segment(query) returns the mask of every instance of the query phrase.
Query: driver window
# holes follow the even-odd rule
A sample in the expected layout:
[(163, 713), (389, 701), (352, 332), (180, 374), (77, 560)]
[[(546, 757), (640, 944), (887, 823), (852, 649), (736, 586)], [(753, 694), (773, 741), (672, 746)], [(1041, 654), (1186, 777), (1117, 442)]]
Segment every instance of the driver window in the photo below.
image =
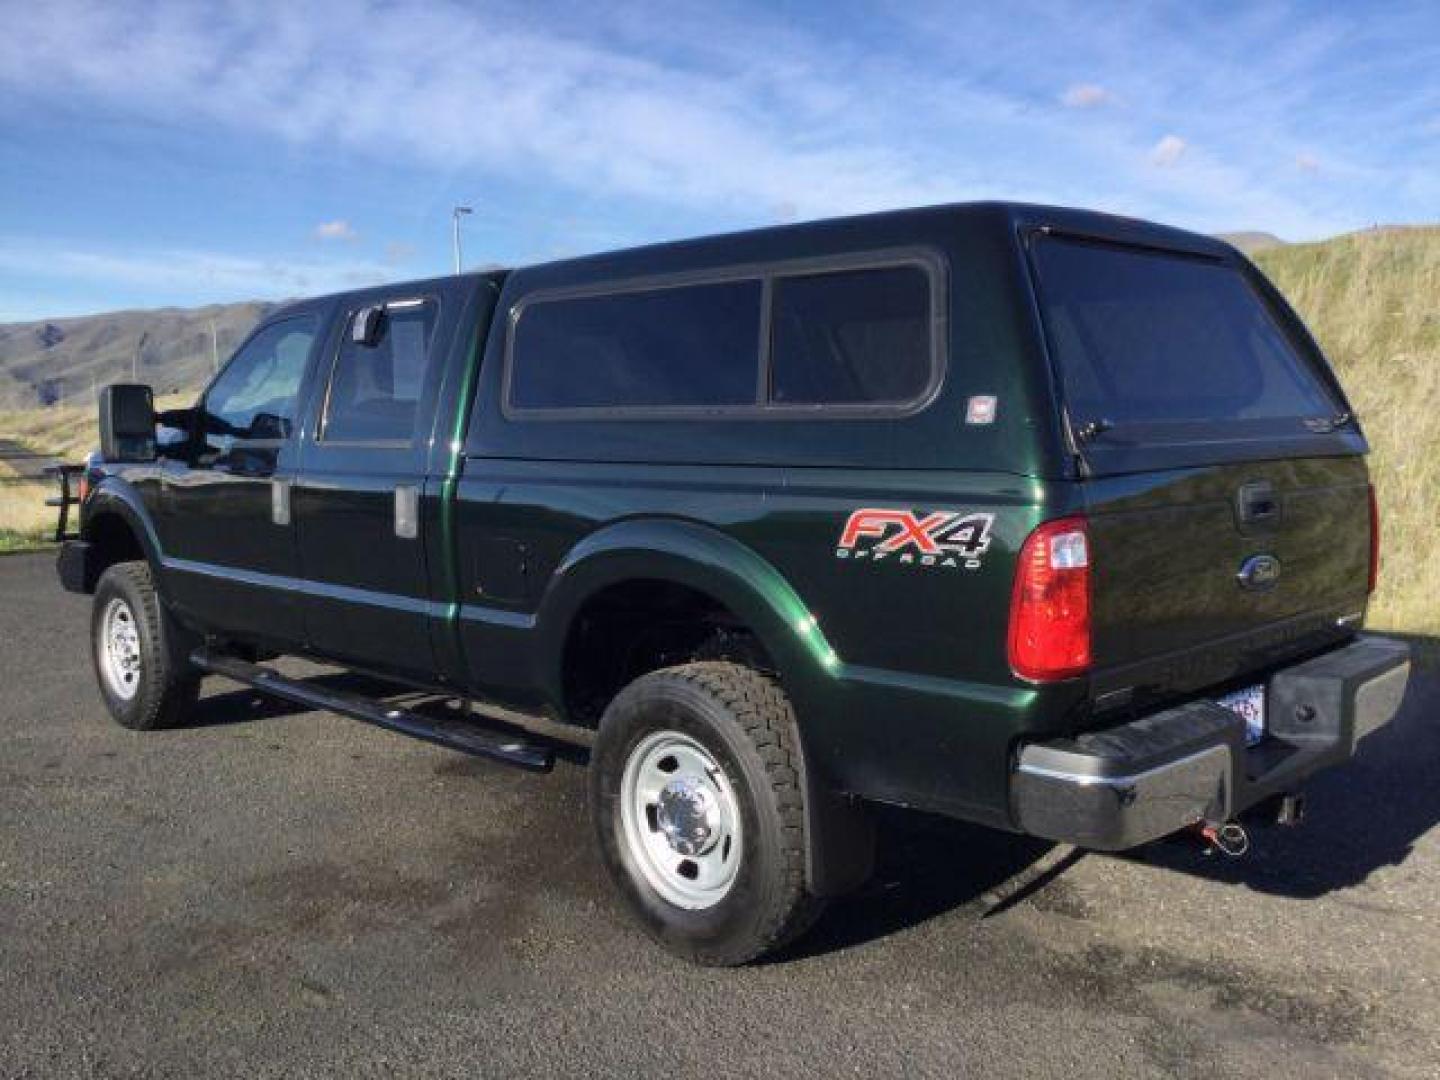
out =
[(280, 320), (257, 333), (226, 367), (207, 393), (203, 408), (204, 434), (211, 444), (237, 439), (278, 441), (288, 438), (292, 430), (298, 393), (317, 328), (317, 317), (310, 314)]

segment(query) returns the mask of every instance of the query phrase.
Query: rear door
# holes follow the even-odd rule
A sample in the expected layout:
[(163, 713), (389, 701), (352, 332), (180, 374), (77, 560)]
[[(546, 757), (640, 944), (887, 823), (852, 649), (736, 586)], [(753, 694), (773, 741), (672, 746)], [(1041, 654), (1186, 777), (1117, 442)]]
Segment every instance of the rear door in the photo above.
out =
[[(339, 313), (323, 368), (324, 383), (303, 448), (301, 472), (292, 495), (301, 566), (306, 581), (305, 622), (309, 644), (321, 655), (376, 670), (427, 678), (435, 671), (429, 628), (431, 611), (421, 509), (435, 437), (436, 403), (464, 295), (461, 285), (441, 282), (369, 292), (347, 301)], [(368, 340), (358, 340), (356, 325), (370, 319), (375, 327)]]
[(1360, 623), (1367, 597), (1370, 523), (1364, 444), (1332, 375), (1288, 309), (1239, 261), (1048, 235), (1031, 242), (1045, 326), (1080, 457), (1089, 475), (1085, 483), (1095, 573), (1092, 619), (1097, 694), (1157, 696), (1223, 683), (1348, 633)]

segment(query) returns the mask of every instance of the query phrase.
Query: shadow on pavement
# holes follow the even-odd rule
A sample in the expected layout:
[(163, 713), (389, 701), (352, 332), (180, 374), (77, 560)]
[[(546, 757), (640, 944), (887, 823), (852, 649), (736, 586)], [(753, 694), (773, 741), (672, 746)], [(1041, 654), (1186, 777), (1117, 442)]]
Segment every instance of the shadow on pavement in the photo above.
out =
[(887, 807), (876, 807), (877, 867), (871, 882), (855, 895), (834, 901), (812, 931), (767, 962), (781, 963), (851, 948), (889, 935), (970, 904), (988, 903), (985, 917), (1002, 912), (1047, 885), (1077, 861), (1081, 852), (1069, 853), (1000, 899), (992, 894), (1031, 869), (1056, 847), (1052, 842), (1002, 832), (933, 815)]
[[(1252, 829), (1252, 852), (1237, 860), (1206, 854), (1188, 837), (1158, 842), (1120, 856), (1090, 856), (1136, 861), (1209, 880), (1280, 896), (1313, 898), (1361, 884), (1375, 871), (1405, 862), (1420, 839), (1440, 824), (1440, 665), (1440, 639), (1411, 638), (1419, 657), (1402, 708), (1390, 726), (1363, 741), (1355, 760), (1313, 777), (1303, 788), (1310, 808), (1304, 825), (1294, 829), (1270, 827)], [(1055, 845), (914, 812), (879, 809), (879, 868), (871, 884), (856, 896), (835, 903), (810, 934), (774, 959), (780, 962), (847, 948), (886, 936), (978, 900), (988, 904), (983, 917), (995, 916), (1041, 892), (1086, 854), (1073, 848), (1054, 862), (1045, 859)]]
[[(1316, 897), (1358, 885), (1376, 871), (1405, 862), (1418, 840), (1440, 824), (1440, 671), (1433, 662), (1415, 664), (1401, 709), (1389, 726), (1363, 740), (1353, 761), (1317, 775), (1301, 787), (1307, 799), (1307, 817), (1299, 828), (1258, 827), (1252, 830), (1251, 852), (1239, 860), (1201, 854), (1193, 843), (1157, 843), (1124, 856), (1168, 869), (1275, 895), (1303, 898)], [(1433, 638), (1410, 638), (1419, 655), (1433, 657), (1440, 642)]]

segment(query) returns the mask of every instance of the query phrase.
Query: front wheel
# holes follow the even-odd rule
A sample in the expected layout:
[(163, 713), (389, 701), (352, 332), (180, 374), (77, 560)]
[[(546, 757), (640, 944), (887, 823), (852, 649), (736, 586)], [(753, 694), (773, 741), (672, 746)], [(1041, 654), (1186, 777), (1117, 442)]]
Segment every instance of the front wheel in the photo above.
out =
[(775, 680), (734, 663), (704, 662), (655, 671), (634, 681), (614, 699), (602, 719), (590, 775), (590, 804), (600, 849), (609, 872), (647, 930), (672, 952), (698, 963), (736, 966), (781, 946), (808, 928), (821, 907), (805, 886), (805, 810), (800, 755), (790, 703)]
[(148, 730), (173, 726), (183, 721), (192, 709), (198, 695), (199, 675), (185, 660), (190, 636), (175, 625), (162, 608), (149, 565), (139, 561), (114, 564), (103, 573), (97, 584), (92, 615), (92, 655), (102, 696), (113, 719), (129, 729)]

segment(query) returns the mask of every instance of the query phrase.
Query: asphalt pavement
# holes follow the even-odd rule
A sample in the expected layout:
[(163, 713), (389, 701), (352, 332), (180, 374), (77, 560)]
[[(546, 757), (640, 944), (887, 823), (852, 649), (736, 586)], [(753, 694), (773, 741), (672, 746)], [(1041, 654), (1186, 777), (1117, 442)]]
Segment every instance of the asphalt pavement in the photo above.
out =
[(1204, 856), (1189, 844), (1163, 843), (1124, 858), (1088, 854), (902, 811), (882, 815), (882, 868), (864, 893), (834, 906), (810, 935), (777, 960), (736, 971), (695, 970), (655, 948), (626, 917), (591, 847), (579, 764), (536, 777), (335, 718), (265, 701), (217, 678), (189, 729), (136, 734), (109, 723), (94, 686), (87, 651), (88, 599), (61, 593), (48, 556), (0, 557), (0, 1076), (695, 1076), (713, 1079), (747, 1076), (1440, 1076), (1440, 678), (1418, 677), (1394, 726), (1367, 740), (1357, 761), (1310, 783), (1310, 819), (1301, 829), (1256, 832), (1253, 853), (1239, 862)]

